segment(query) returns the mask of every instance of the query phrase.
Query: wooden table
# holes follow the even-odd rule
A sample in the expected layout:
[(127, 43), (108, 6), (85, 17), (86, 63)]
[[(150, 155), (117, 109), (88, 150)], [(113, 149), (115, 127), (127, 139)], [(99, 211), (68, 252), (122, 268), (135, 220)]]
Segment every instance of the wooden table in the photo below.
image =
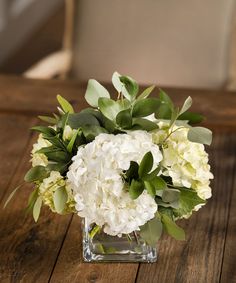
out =
[[(236, 93), (229, 93), (221, 91), (178, 90), (170, 89), (169, 94), (181, 104), (186, 96), (191, 95), (194, 100), (194, 109), (201, 112), (207, 116), (208, 120), (205, 124), (214, 130), (214, 139), (213, 146), (209, 149), (210, 161), (215, 178), (212, 183), (213, 191), (213, 197), (205, 207), (193, 215), (190, 221), (181, 221), (180, 225), (185, 228), (188, 239), (184, 242), (178, 242), (166, 236), (159, 243), (159, 258), (156, 264), (95, 264), (83, 263), (81, 252), (81, 235), (79, 218), (75, 215), (61, 216), (51, 213), (45, 208), (37, 224), (35, 224), (30, 215), (25, 215), (22, 211), (26, 204), (27, 198), (31, 189), (28, 185), (18, 193), (15, 198), (5, 210), (0, 209), (0, 282), (35, 282), (39, 283), (52, 282), (114, 282), (127, 283), (131, 282), (148, 283), (156, 282), (169, 283), (173, 282), (200, 283), (224, 282), (229, 283), (236, 282), (236, 189), (235, 185), (236, 151)], [(68, 98), (79, 110), (86, 106), (83, 98), (84, 88), (75, 82), (68, 82), (29, 80), (23, 78), (0, 76), (0, 170), (1, 174), (0, 183), (0, 205), (2, 206), (8, 195), (16, 185), (21, 183), (25, 172), (30, 167), (29, 156), (35, 137), (28, 129), (39, 122), (35, 117), (39, 114), (49, 113), (55, 110), (56, 104), (55, 94), (59, 93)]]

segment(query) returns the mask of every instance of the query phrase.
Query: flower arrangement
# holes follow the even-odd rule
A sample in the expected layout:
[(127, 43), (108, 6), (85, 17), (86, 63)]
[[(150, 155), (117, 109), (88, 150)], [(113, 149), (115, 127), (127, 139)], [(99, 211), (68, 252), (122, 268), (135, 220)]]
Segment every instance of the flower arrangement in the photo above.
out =
[[(58, 94), (57, 99), (60, 105), (59, 114), (55, 114), (51, 117), (43, 116), (38, 117), (50, 126), (36, 126), (31, 129), (40, 133), (36, 142), (33, 146), (31, 162), (33, 167), (26, 173), (24, 180), (33, 184), (34, 188), (29, 198), (27, 210), (33, 212), (34, 221), (38, 220), (42, 205), (46, 206), (53, 212), (61, 214), (74, 213), (85, 219), (90, 228), (89, 234), (92, 238), (102, 231), (107, 235), (121, 237), (125, 235), (132, 240), (131, 233), (137, 233), (144, 242), (151, 247), (155, 246), (164, 231), (178, 240), (185, 240), (185, 231), (176, 224), (177, 219), (190, 217), (192, 213), (206, 204), (206, 200), (211, 197), (210, 181), (213, 177), (208, 162), (208, 155), (204, 148), (204, 144), (210, 145), (212, 138), (211, 130), (201, 127), (193, 127), (193, 124), (201, 122), (203, 118), (200, 114), (189, 112), (192, 102), (192, 98), (188, 97), (181, 108), (175, 107), (171, 99), (164, 91), (160, 89), (158, 97), (149, 97), (155, 86), (148, 87), (139, 95), (139, 85), (131, 78), (115, 72), (112, 77), (112, 83), (118, 94), (115, 100), (111, 98), (109, 92), (100, 83), (93, 79), (89, 80), (85, 96), (86, 101), (91, 107), (76, 113), (70, 103)], [(16, 188), (7, 201), (8, 202), (18, 188)]]

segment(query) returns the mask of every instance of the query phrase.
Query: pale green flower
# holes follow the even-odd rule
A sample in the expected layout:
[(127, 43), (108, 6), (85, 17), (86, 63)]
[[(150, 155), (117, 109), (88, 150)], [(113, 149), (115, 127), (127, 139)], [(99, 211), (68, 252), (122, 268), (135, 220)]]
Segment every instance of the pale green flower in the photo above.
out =
[(68, 197), (66, 204), (66, 206), (63, 212), (63, 214), (74, 212), (74, 206), (75, 204), (71, 189), (69, 184), (64, 179), (60, 174), (59, 172), (55, 171), (51, 171), (49, 178), (45, 178), (39, 187), (39, 195), (42, 196), (43, 202), (46, 205), (54, 212), (56, 212), (54, 203), (53, 198), (54, 193), (57, 189), (61, 187), (65, 187)]
[(32, 166), (32, 167), (39, 166), (39, 165), (43, 166), (47, 166), (48, 164), (48, 159), (46, 155), (42, 153), (37, 153), (37, 151), (45, 147), (47, 147), (51, 146), (51, 144), (48, 140), (44, 139), (42, 134), (39, 134), (37, 141), (33, 146), (33, 148), (31, 152), (32, 160), (31, 158)]

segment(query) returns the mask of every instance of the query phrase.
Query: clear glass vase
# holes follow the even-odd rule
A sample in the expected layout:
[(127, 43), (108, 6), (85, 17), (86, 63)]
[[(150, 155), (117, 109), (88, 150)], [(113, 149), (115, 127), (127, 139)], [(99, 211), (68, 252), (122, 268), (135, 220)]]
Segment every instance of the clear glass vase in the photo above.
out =
[(157, 249), (150, 246), (140, 237), (138, 232), (134, 232), (128, 235), (122, 235), (121, 237), (115, 236), (111, 236), (101, 231), (94, 233), (94, 229), (95, 225), (88, 225), (85, 218), (82, 222), (83, 238), (83, 255), (84, 261), (89, 262), (149, 262), (149, 263), (157, 261)]

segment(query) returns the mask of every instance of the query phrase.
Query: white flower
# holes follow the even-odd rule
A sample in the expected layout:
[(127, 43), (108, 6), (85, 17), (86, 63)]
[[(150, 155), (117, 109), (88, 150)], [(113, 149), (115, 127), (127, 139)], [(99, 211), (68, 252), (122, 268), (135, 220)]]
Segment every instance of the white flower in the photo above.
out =
[(67, 175), (72, 187), (75, 198), (78, 215), (86, 218), (89, 224), (95, 223), (104, 228), (104, 232), (111, 235), (117, 235), (130, 233), (137, 230), (149, 220), (153, 218), (157, 210), (157, 206), (154, 199), (145, 191), (135, 200), (131, 200), (121, 176), (123, 171), (128, 169), (130, 165), (130, 161), (135, 161), (139, 163), (148, 151), (152, 152), (154, 159), (155, 168), (163, 158), (158, 146), (153, 144), (151, 134), (143, 131), (134, 131), (127, 134), (111, 135), (113, 134), (101, 134), (96, 137), (94, 141), (88, 144), (84, 147), (79, 148)]
[(39, 150), (45, 147), (47, 147), (51, 145), (51, 144), (48, 140), (44, 139), (42, 134), (39, 134), (37, 141), (33, 146), (33, 148), (31, 152), (32, 160), (31, 158), (32, 166), (33, 167), (40, 165), (43, 166), (47, 166), (48, 164), (48, 160), (45, 154), (41, 153), (35, 153)]
[(51, 171), (49, 177), (44, 179), (42, 183), (40, 184), (39, 189), (39, 195), (42, 196), (43, 202), (46, 205), (54, 212), (56, 212), (53, 199), (53, 195), (56, 190), (60, 187), (65, 186), (66, 191), (68, 196), (65, 209), (64, 209), (63, 213), (67, 213), (74, 212), (74, 200), (71, 189), (70, 184), (63, 179), (59, 172), (55, 171)]
[(63, 135), (63, 140), (71, 140), (71, 139), (73, 136), (76, 131), (77, 133), (77, 130), (73, 129), (68, 125), (67, 124), (64, 128)]
[[(198, 143), (190, 142), (187, 138), (188, 128), (183, 128), (175, 126), (173, 127), (174, 132), (169, 136), (165, 142), (163, 150), (163, 158), (162, 165), (166, 168), (165, 175), (170, 176), (172, 179), (174, 186), (182, 186), (196, 190), (199, 197), (205, 200), (211, 197), (211, 188), (209, 187), (210, 181), (213, 177), (212, 173), (210, 171), (210, 166), (208, 163), (208, 155), (205, 150), (203, 145)], [(160, 122), (159, 125), (161, 129), (154, 132), (153, 135), (153, 141), (158, 144), (166, 138), (168, 134), (168, 130), (165, 129), (165, 123)]]

